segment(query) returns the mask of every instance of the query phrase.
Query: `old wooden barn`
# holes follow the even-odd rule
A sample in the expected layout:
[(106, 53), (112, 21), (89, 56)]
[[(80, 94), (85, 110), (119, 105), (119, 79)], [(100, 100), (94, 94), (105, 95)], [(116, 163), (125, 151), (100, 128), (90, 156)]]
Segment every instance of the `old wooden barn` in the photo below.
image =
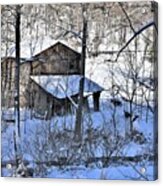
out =
[[(21, 63), (20, 68), (20, 103), (21, 107), (26, 107), (32, 109), (40, 115), (44, 115), (47, 119), (56, 114), (65, 114), (68, 112), (72, 112), (76, 106), (78, 101), (79, 89), (79, 83), (82, 77), (81, 74), (81, 54), (61, 42), (56, 42), (55, 44), (37, 54), (31, 58), (26, 60)], [(97, 111), (99, 110), (100, 93), (104, 89), (96, 83), (85, 77), (84, 82), (84, 108), (87, 109), (89, 108), (88, 100), (88, 96), (93, 96), (94, 110)], [(15, 58), (6, 58), (1, 65), (2, 67), (2, 75), (3, 77), (2, 82), (3, 86), (1, 87), (5, 90), (5, 94), (6, 100), (9, 93), (9, 85), (6, 86), (6, 83), (10, 85), (10, 79), (14, 80), (15, 72), (9, 73), (7, 72), (12, 70), (10, 68), (14, 69), (15, 63)], [(11, 102), (7, 104), (7, 107), (14, 107), (14, 95), (12, 94), (13, 97), (10, 96)], [(12, 90), (14, 90), (14, 83), (12, 86)]]

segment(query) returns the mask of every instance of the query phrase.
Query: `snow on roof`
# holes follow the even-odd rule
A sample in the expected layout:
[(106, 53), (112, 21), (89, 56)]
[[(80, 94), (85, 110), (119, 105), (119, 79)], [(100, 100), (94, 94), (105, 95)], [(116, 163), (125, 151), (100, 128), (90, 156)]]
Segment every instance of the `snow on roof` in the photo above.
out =
[[(44, 89), (45, 91), (58, 98), (61, 99), (68, 97), (70, 97), (79, 93), (79, 89), (80, 81), (82, 77), (81, 75), (52, 75), (44, 76), (46, 75), (39, 76), (30, 76), (33, 81)], [(101, 87), (96, 83), (92, 81), (87, 78), (85, 78), (84, 85), (84, 94), (87, 95), (91, 94), (94, 92), (98, 92), (103, 90), (103, 88)]]

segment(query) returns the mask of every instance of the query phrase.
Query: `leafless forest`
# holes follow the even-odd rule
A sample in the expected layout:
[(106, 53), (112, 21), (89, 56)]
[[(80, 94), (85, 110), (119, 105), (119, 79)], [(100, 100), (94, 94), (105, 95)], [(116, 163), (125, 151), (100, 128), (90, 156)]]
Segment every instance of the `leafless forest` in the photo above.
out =
[(2, 123), (1, 127), (2, 139), (2, 176), (25, 177), (76, 178), (113, 179), (152, 180), (157, 179), (157, 37), (158, 33), (157, 12), (157, 3), (148, 1), (144, 2), (123, 2), (63, 4), (37, 4), (5, 5), (1, 6), (1, 97)]

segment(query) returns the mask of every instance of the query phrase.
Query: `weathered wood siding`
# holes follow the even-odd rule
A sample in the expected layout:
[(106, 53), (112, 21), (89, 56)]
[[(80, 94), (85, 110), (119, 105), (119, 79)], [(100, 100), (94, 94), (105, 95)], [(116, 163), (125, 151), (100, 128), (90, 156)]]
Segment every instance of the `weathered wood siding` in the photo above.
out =
[(39, 59), (39, 61), (32, 62), (32, 75), (47, 74), (51, 74), (53, 75), (58, 74), (62, 75), (71, 74), (80, 74), (80, 54), (72, 50), (68, 47), (60, 43), (57, 44), (45, 50), (39, 54), (34, 57)]
[(3, 59), (1, 63), (1, 103), (2, 107), (7, 107), (5, 108), (13, 107), (14, 103), (14, 97), (15, 81), (15, 67), (16, 63), (15, 58), (9, 57), (4, 59)]
[[(28, 107), (32, 109), (39, 114), (42, 115), (46, 116), (46, 120), (47, 119), (51, 118), (51, 116), (58, 115), (63, 115), (69, 112), (71, 112), (73, 111), (73, 107), (71, 103), (68, 99), (69, 98), (62, 99), (58, 99), (54, 97), (50, 94), (48, 93), (42, 88), (34, 82), (31, 79), (30, 81), (30, 95), (28, 105), (29, 103)], [(77, 96), (73, 96), (73, 100), (75, 101), (77, 100)]]
[[(4, 107), (9, 108), (14, 107), (15, 102), (14, 98), (15, 86), (15, 74), (16, 62), (15, 58), (11, 57), (7, 57), (9, 58), (4, 59), (1, 64), (1, 89), (2, 87), (1, 96), (2, 107)], [(20, 81), (19, 79), (20, 87), (20, 106), (23, 107), (27, 105), (28, 99), (27, 94), (28, 96), (28, 90), (30, 74), (30, 68), (29, 64), (25, 63), (21, 63), (20, 66)]]
[(30, 63), (22, 63), (20, 66), (20, 106), (23, 107), (27, 107), (28, 105), (30, 94), (30, 78), (31, 70)]

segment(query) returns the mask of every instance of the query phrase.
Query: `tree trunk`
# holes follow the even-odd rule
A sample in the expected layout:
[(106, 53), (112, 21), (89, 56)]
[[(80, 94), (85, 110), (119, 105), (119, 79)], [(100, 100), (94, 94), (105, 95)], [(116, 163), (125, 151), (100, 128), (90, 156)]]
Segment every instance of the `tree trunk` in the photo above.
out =
[(20, 70), (20, 7), (18, 4), (16, 7), (16, 18), (15, 33), (16, 49), (15, 48), (16, 52), (16, 59), (15, 76), (15, 108), (16, 120), (16, 124), (17, 130), (16, 134), (20, 137), (20, 95), (19, 91), (20, 92), (19, 88)]
[(133, 99), (132, 101), (131, 99), (129, 104), (131, 117), (129, 118), (130, 120), (130, 135), (132, 133), (133, 129), (133, 123), (132, 119), (133, 113), (132, 105)]
[(85, 13), (86, 13), (85, 7), (83, 4), (83, 29), (82, 46), (81, 63), (81, 73), (82, 79), (81, 77), (79, 88), (79, 95), (78, 106), (76, 114), (75, 129), (75, 139), (76, 141), (80, 141), (82, 136), (81, 137), (82, 133), (81, 135), (82, 127), (82, 112), (84, 97), (83, 98), (84, 86), (85, 69), (86, 47), (86, 43), (87, 31), (87, 24), (86, 17)]

